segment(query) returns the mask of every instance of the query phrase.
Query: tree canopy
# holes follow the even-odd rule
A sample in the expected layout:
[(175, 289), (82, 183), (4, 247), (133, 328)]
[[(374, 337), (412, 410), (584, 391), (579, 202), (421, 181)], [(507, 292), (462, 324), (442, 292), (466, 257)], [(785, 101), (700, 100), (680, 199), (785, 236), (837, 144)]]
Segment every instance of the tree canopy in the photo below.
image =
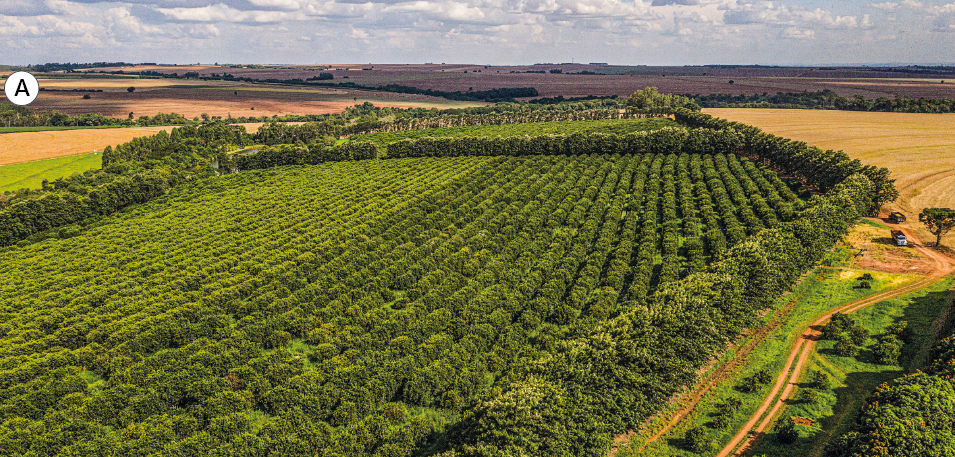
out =
[(919, 215), (919, 221), (923, 223), (932, 234), (936, 236), (936, 248), (940, 245), (942, 237), (955, 227), (955, 209), (947, 208), (925, 208)]

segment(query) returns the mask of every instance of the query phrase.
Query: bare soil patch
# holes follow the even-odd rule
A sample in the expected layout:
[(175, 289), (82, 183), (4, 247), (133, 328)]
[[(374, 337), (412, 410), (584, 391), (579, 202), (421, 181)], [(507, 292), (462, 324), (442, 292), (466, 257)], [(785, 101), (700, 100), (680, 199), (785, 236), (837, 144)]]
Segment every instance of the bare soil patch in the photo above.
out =
[(892, 238), (888, 229), (884, 229), (866, 224), (857, 224), (845, 239), (846, 244), (861, 252), (859, 256), (854, 259), (853, 263), (857, 268), (896, 273), (912, 273), (927, 274), (935, 268), (933, 262), (911, 246), (898, 246)]

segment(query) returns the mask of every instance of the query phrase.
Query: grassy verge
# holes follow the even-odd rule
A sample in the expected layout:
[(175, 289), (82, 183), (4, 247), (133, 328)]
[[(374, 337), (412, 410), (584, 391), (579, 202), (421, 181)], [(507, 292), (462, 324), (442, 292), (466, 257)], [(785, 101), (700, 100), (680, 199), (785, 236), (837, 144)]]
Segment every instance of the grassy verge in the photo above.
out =
[[(808, 377), (814, 370), (826, 373), (833, 388), (817, 390), (817, 401), (810, 403), (792, 402), (783, 413), (783, 417), (798, 416), (810, 418), (816, 422), (813, 426), (797, 426), (800, 438), (793, 444), (781, 444), (772, 433), (757, 444), (753, 454), (804, 456), (821, 456), (828, 441), (848, 431), (865, 399), (879, 385), (917, 369), (924, 361), (924, 353), (935, 341), (936, 331), (941, 329), (941, 322), (935, 322), (949, 306), (953, 278), (948, 278), (931, 286), (899, 298), (886, 300), (851, 314), (856, 323), (867, 329), (872, 337), (862, 346), (857, 357), (840, 357), (834, 352), (835, 341), (825, 340), (819, 342), (808, 371), (798, 388), (809, 389)], [(888, 326), (899, 321), (906, 321), (911, 332), (896, 365), (880, 365), (875, 359), (872, 349)]]
[(674, 121), (667, 118), (651, 118), (647, 119), (617, 119), (574, 121), (564, 121), (476, 126), (456, 127), (415, 130), (357, 135), (352, 137), (351, 141), (370, 141), (376, 143), (380, 148), (384, 149), (388, 143), (404, 139), (412, 139), (426, 137), (459, 137), (464, 136), (493, 137), (500, 136), (504, 137), (528, 135), (587, 133), (599, 132), (604, 133), (623, 134), (641, 131), (656, 130), (665, 127), (681, 127)]
[(14, 191), (23, 188), (35, 189), (40, 188), (44, 179), (51, 181), (61, 177), (69, 176), (74, 173), (81, 173), (87, 170), (101, 168), (102, 157), (97, 153), (89, 153), (27, 162), (0, 166), (0, 193), (7, 191)]
[[(782, 319), (784, 323), (770, 333), (763, 342), (752, 351), (741, 368), (733, 372), (703, 398), (692, 413), (679, 425), (667, 435), (648, 445), (640, 456), (696, 456), (701, 455), (688, 450), (684, 437), (691, 428), (703, 427), (713, 449), (717, 449), (729, 441), (758, 408), (772, 380), (756, 392), (744, 393), (737, 388), (748, 378), (765, 369), (774, 379), (785, 364), (788, 353), (797, 341), (803, 329), (807, 328), (820, 314), (844, 304), (916, 281), (920, 276), (872, 272), (871, 289), (856, 289), (857, 279), (864, 271), (844, 270), (836, 268), (817, 268), (795, 287), (793, 293), (779, 299), (773, 312), (766, 317), (766, 321), (783, 312), (792, 303), (792, 310)], [(724, 427), (718, 428), (712, 425), (715, 412), (732, 397), (738, 399), (741, 404)], [(620, 450), (619, 456), (635, 456), (653, 430), (652, 424), (644, 436), (635, 437), (628, 446)], [(823, 263), (837, 263), (830, 260)]]

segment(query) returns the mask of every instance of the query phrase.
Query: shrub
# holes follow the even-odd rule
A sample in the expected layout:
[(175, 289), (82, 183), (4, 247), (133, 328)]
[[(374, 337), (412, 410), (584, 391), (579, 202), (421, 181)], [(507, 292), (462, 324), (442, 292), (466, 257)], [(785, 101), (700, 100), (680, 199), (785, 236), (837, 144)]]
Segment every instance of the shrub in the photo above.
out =
[(799, 403), (811, 404), (816, 402), (818, 398), (818, 394), (816, 390), (804, 388), (805, 389), (800, 389), (797, 399)]
[(878, 363), (885, 365), (893, 365), (897, 364), (899, 355), (901, 354), (902, 343), (897, 336), (891, 334), (882, 337), (879, 341), (873, 348), (874, 357)]
[(778, 442), (785, 444), (790, 444), (796, 441), (799, 437), (795, 422), (792, 417), (788, 417), (778, 422), (774, 428), (775, 437)]
[(860, 346), (864, 344), (869, 337), (869, 331), (862, 326), (856, 325), (849, 329), (849, 335), (851, 340), (854, 345)]
[(828, 390), (831, 388), (830, 381), (828, 377), (825, 372), (821, 371), (814, 371), (810, 379), (810, 385), (814, 388), (820, 390)]
[(856, 357), (859, 353), (859, 349), (853, 342), (851, 338), (847, 336), (842, 336), (839, 340), (834, 349), (837, 355), (844, 357)]
[(686, 449), (692, 452), (700, 454), (708, 453), (712, 448), (712, 444), (708, 437), (706, 429), (702, 427), (697, 427), (688, 431), (685, 437)]
[(834, 340), (838, 340), (843, 332), (847, 331), (855, 325), (854, 320), (846, 314), (840, 313), (836, 313), (831, 318), (829, 323), (823, 328), (822, 333), (823, 339)]

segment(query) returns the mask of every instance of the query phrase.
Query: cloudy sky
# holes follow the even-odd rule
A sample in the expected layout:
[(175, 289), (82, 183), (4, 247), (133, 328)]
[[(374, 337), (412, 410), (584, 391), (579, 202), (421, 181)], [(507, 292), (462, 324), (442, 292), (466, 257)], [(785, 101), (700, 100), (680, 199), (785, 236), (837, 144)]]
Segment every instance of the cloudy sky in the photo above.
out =
[(955, 63), (955, 2), (906, 0), (874, 3), (869, 1), (645, 0), (133, 0), (119, 3), (90, 0), (0, 0), (0, 64), (105, 61), (184, 63), (432, 63), (523, 64), (539, 62), (603, 62), (652, 65), (739, 64)]

